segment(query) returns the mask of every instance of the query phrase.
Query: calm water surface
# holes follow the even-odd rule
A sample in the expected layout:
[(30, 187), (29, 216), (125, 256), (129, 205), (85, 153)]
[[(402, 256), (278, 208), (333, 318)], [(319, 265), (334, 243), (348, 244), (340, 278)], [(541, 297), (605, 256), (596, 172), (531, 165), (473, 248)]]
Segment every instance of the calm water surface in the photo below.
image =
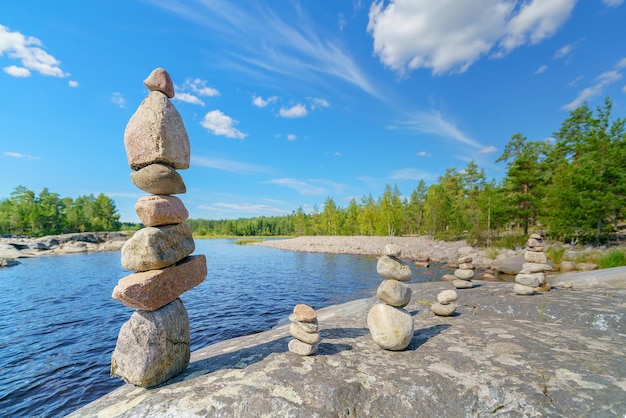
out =
[[(121, 380), (109, 376), (110, 359), (120, 327), (128, 320), (134, 311), (111, 298), (112, 291), (119, 279), (131, 273), (121, 267), (119, 251), (99, 253), (41, 257), (21, 260), (21, 265), (0, 269), (0, 401), (0, 416), (63, 416), (124, 384)], [(305, 302), (316, 309), (374, 295), (381, 279), (376, 273), (376, 258), (359, 256), (289, 252), (270, 248), (234, 244), (235, 239), (197, 240), (195, 254), (206, 254), (209, 275), (202, 284), (181, 296), (190, 317), (192, 351), (216, 342), (269, 329), (291, 313), (295, 304)], [(440, 266), (433, 269), (414, 269), (413, 282), (438, 280), (446, 270)]]

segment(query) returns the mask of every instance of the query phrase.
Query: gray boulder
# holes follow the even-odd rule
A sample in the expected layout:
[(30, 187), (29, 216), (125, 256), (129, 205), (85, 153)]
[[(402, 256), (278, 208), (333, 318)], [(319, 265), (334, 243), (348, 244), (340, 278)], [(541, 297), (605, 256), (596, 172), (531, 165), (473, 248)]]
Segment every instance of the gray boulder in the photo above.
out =
[(123, 267), (129, 270), (144, 271), (164, 268), (173, 265), (187, 256), (195, 250), (195, 244), (193, 240), (191, 228), (187, 223), (155, 227), (147, 227), (138, 231), (128, 240), (124, 244), (121, 251), (122, 256), (121, 261)]

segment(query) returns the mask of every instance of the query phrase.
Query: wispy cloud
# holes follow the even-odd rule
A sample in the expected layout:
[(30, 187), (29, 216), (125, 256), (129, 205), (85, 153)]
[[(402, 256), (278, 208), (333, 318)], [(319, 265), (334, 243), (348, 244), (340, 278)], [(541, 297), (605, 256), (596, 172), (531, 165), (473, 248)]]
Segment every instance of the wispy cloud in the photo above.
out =
[(38, 160), (41, 158), (39, 157), (33, 156), (25, 154), (14, 152), (4, 152), (4, 156), (5, 155), (9, 157), (22, 159), (31, 160)]
[(387, 2), (375, 0), (370, 7), (367, 31), (372, 35), (374, 42), (374, 52), (385, 65), (401, 74), (420, 68), (430, 68), (433, 74), (442, 74), (450, 72), (464, 72), (481, 57), (489, 55), (494, 58), (503, 57), (512, 50), (526, 44), (537, 44), (553, 35), (569, 17), (576, 0), (556, 0), (552, 1), (534, 0), (482, 0), (478, 2), (459, 2), (455, 0), (424, 1), (398, 0)]
[(413, 168), (406, 168), (404, 169), (400, 169), (392, 172), (390, 178), (396, 180), (432, 180), (436, 179), (436, 176), (430, 173), (426, 172)]
[(294, 134), (288, 134), (287, 137), (288, 140), (291, 141), (298, 139), (296, 138), (298, 137)]
[(252, 102), (254, 106), (261, 108), (263, 108), (267, 106), (272, 103), (276, 102), (279, 98), (277, 96), (273, 96), (269, 97), (266, 99), (264, 99), (260, 96), (253, 95), (253, 97)]
[(577, 108), (587, 101), (603, 94), (606, 88), (610, 85), (620, 80), (623, 76), (623, 72), (626, 67), (626, 58), (623, 58), (616, 63), (613, 69), (606, 71), (601, 74), (594, 80), (594, 84), (580, 91), (574, 100), (562, 106), (562, 109), (571, 111)]
[(74, 80), (69, 80), (68, 83), (69, 86), (73, 88), (75, 88), (79, 86), (79, 82)]
[(548, 66), (546, 65), (542, 65), (536, 69), (534, 73), (536, 75), (544, 73), (547, 70)]
[(340, 194), (344, 192), (347, 187), (343, 184), (321, 179), (302, 180), (289, 178), (282, 178), (278, 179), (273, 179), (265, 182), (269, 184), (273, 184), (292, 189), (304, 196), (322, 196), (332, 194)]
[(112, 93), (110, 98), (111, 102), (120, 107), (120, 108), (124, 108), (126, 103), (126, 100), (122, 94), (123, 93), (117, 92), (113, 92), (115, 93)]
[(289, 108), (283, 107), (282, 106), (279, 112), (280, 116), (286, 118), (297, 118), (307, 116), (308, 112), (305, 105), (299, 103)]
[(602, 3), (608, 7), (616, 7), (622, 4), (623, 2), (623, 0), (602, 0)]
[(181, 87), (177, 86), (175, 87), (176, 93), (174, 99), (184, 102), (197, 105), (204, 106), (205, 102), (199, 97), (215, 97), (220, 94), (217, 89), (207, 86), (206, 81), (199, 78), (193, 78), (195, 79), (188, 78)]
[(429, 153), (428, 153), (425, 151), (421, 151), (416, 154), (416, 155), (420, 157), (429, 157), (433, 155)]
[(310, 106), (312, 110), (314, 110), (318, 108), (326, 108), (330, 106), (330, 103), (326, 100), (322, 98), (316, 98), (308, 97), (309, 101), (311, 102)]
[(15, 77), (29, 77), (31, 74), (31, 70), (45, 76), (66, 77), (70, 75), (60, 68), (60, 61), (40, 48), (43, 44), (38, 38), (30, 36), (25, 36), (18, 32), (11, 32), (7, 26), (0, 25), (0, 56), (6, 53), (9, 58), (20, 61), (21, 66), (12, 65), (4, 68), (6, 73)]
[(233, 203), (217, 202), (212, 205), (212, 209), (221, 210), (225, 209), (231, 211), (239, 212), (256, 213), (268, 213), (283, 214), (290, 212), (273, 206), (262, 204), (240, 203)]
[(229, 138), (233, 138), (242, 139), (248, 135), (240, 131), (233, 126), (239, 122), (226, 115), (219, 110), (214, 110), (206, 113), (201, 123), (201, 125), (215, 135), (220, 136), (225, 136)]
[(265, 167), (231, 160), (212, 157), (202, 157), (192, 156), (191, 159), (194, 165), (237, 173), (255, 173), (268, 171)]

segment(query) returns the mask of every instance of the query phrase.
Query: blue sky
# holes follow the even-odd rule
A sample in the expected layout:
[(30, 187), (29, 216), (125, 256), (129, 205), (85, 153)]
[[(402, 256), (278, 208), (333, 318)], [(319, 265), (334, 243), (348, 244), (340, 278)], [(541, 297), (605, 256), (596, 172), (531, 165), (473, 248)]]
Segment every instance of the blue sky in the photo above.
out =
[(407, 198), (421, 178), (430, 185), (449, 168), (463, 169), (471, 159), (484, 169), (488, 179), (503, 177), (505, 165), (495, 162), (512, 136), (521, 131), (529, 140), (548, 140), (572, 109), (586, 101), (594, 109), (609, 95), (614, 102), (614, 116), (626, 117), (626, 7), (621, 0), (491, 0), (308, 1), (112, 0), (64, 2), (5, 0), (0, 3), (0, 198), (7, 197), (20, 184), (38, 193), (45, 187), (65, 197), (104, 193), (114, 199), (123, 221), (138, 222), (133, 205), (144, 194), (132, 184), (122, 140), (126, 124), (148, 92), (142, 82), (155, 67), (164, 67), (175, 82), (177, 95), (173, 100), (184, 121), (191, 141), (191, 167), (181, 172), (188, 192), (181, 196), (192, 218), (218, 219), (288, 214), (300, 207), (309, 212), (330, 197), (341, 207), (363, 196), (381, 197), (386, 184), (396, 185)]

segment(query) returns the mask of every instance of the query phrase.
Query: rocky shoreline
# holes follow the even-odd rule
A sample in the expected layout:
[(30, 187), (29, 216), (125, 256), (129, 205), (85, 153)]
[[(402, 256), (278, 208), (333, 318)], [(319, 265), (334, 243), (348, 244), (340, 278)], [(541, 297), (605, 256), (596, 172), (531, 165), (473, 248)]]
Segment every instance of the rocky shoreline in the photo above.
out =
[(71, 254), (104, 251), (116, 251), (120, 250), (124, 243), (133, 233), (129, 231), (121, 231), (117, 232), (97, 232), (73, 233), (47, 236), (39, 238), (33, 238), (22, 236), (15, 236), (5, 235), (0, 237), (0, 267), (5, 267), (20, 264), (17, 259), (35, 257), (46, 255), (54, 255)]

